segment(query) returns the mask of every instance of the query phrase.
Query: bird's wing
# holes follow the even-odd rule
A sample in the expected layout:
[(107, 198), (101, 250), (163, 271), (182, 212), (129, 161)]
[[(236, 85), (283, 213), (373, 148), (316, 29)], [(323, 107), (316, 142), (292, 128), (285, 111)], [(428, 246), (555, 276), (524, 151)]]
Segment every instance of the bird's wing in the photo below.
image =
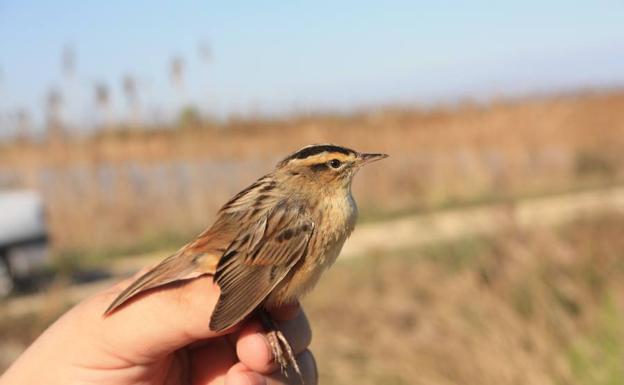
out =
[(210, 321), (210, 328), (215, 331), (220, 331), (228, 328), (239, 322), (258, 306), (306, 253), (308, 242), (314, 230), (314, 224), (306, 209), (300, 203), (283, 201), (275, 207), (246, 231), (241, 232), (226, 251), (220, 260), (214, 278), (221, 290), (221, 294)]
[(212, 227), (201, 234), (192, 242), (188, 244), (140, 277), (121, 293), (106, 310), (105, 314), (109, 314), (135, 296), (145, 291), (177, 281), (194, 278), (204, 274), (214, 274), (219, 261), (227, 249), (233, 245), (232, 241), (240, 238), (241, 233), (249, 233), (249, 229), (241, 228), (241, 224), (248, 223), (251, 217), (264, 218), (276, 202), (275, 183), (269, 176), (264, 176), (231, 199), (220, 211), (217, 220)]
[(151, 289), (177, 281), (195, 278), (205, 274), (214, 274), (220, 257), (235, 236), (229, 228), (222, 226), (216, 226), (203, 233), (194, 241), (186, 245), (178, 251), (141, 276), (117, 296), (105, 312), (105, 315), (111, 313), (132, 298), (139, 294)]

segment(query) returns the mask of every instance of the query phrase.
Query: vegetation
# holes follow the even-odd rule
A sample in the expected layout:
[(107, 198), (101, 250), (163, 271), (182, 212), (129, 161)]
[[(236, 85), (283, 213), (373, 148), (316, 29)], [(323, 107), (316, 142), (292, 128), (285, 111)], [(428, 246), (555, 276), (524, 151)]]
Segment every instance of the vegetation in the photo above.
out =
[(513, 384), (620, 384), (624, 379), (624, 266), (622, 257), (624, 242), (619, 235), (624, 231), (624, 216), (610, 216), (582, 220), (555, 230), (524, 233), (505, 228), (497, 237), (458, 240), (388, 255), (370, 255), (365, 258), (345, 261), (334, 268), (305, 302), (315, 330), (313, 349), (317, 354), (323, 384)]
[(553, 192), (622, 180), (624, 157), (624, 93), (614, 92), (499, 102), (488, 105), (463, 104), (453, 107), (424, 110), (400, 108), (377, 109), (344, 115), (322, 113), (281, 119), (231, 119), (223, 123), (202, 118), (196, 110), (188, 108), (181, 113), (179, 124), (173, 127), (120, 127), (86, 137), (63, 137), (37, 141), (20, 140), (0, 147), (0, 186), (32, 188), (42, 192), (48, 205), (48, 218), (56, 250), (131, 249), (162, 234), (192, 235), (209, 223), (219, 206), (230, 196), (270, 169), (280, 157), (304, 144), (331, 141), (365, 150), (380, 150), (392, 155), (384, 163), (366, 170), (356, 181), (354, 188), (363, 212), (380, 217), (415, 209), (426, 210), (439, 207)]
[[(624, 378), (621, 364), (624, 359), (624, 237), (624, 215), (612, 215), (585, 218), (556, 229), (523, 232), (510, 223), (495, 236), (467, 238), (427, 245), (390, 254), (374, 253), (358, 258), (341, 261), (328, 272), (321, 283), (303, 302), (315, 331), (312, 348), (317, 357), (322, 384), (334, 385), (347, 384), (510, 384), (514, 383), (588, 385), (620, 384)], [(68, 306), (59, 287), (50, 292), (51, 301), (46, 308), (32, 314), (16, 318), (0, 313), (1, 358), (22, 349), (50, 322)], [(6, 365), (11, 359), (4, 358), (1, 365)]]
[[(372, 110), (349, 115), (317, 114), (281, 119), (235, 119), (225, 122), (209, 121), (191, 108), (183, 112), (176, 127), (112, 129), (89, 137), (74, 138), (58, 136), (39, 142), (22, 139), (0, 146), (0, 186), (33, 188), (41, 191), (48, 205), (47, 215), (57, 257), (55, 267), (66, 280), (76, 269), (92, 263), (99, 268), (110, 265), (110, 275), (133, 270), (112, 257), (178, 247), (206, 226), (228, 197), (270, 169), (285, 152), (311, 142), (336, 142), (359, 149), (388, 152), (392, 157), (360, 174), (354, 186), (364, 221), (384, 219), (409, 213), (514, 200), (569, 191), (612, 186), (624, 181), (624, 92), (615, 92), (499, 102), (483, 106), (467, 103), (455, 107), (426, 110), (393, 108)], [(304, 302), (315, 331), (313, 349), (317, 357), (323, 384), (514, 384), (591, 385), (618, 384), (624, 382), (624, 214), (592, 215), (555, 229), (536, 228), (523, 231), (511, 218), (502, 218), (497, 235), (454, 240), (388, 254), (377, 251), (338, 263)], [(17, 316), (0, 306), (0, 368), (5, 367), (38, 333), (69, 306), (67, 283), (60, 279), (44, 295), (45, 308)]]

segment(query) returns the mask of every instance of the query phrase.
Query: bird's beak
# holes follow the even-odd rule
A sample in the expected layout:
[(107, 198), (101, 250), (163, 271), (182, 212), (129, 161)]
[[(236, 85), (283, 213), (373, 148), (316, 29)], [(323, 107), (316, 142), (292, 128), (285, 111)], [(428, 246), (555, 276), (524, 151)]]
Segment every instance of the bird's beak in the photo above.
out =
[(358, 165), (360, 166), (380, 160), (381, 160), (388, 157), (388, 155), (387, 154), (377, 153), (361, 153), (360, 155), (359, 153), (359, 158)]

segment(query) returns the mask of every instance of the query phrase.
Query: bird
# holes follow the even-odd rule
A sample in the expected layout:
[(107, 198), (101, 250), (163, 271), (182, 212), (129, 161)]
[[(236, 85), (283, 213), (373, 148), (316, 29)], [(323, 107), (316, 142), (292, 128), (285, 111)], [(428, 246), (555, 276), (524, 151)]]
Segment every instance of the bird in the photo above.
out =
[(291, 365), (301, 379), (301, 373), (288, 342), (268, 314), (271, 309), (295, 302), (315, 286), (323, 272), (335, 262), (346, 240), (354, 228), (359, 213), (351, 189), (353, 178), (362, 166), (388, 157), (381, 153), (362, 153), (336, 144), (312, 144), (293, 152), (280, 161), (273, 170), (242, 190), (221, 207), (213, 224), (196, 238), (134, 281), (110, 304), (104, 315), (110, 315), (141, 293), (155, 288), (209, 274), (221, 290), (209, 324), (211, 331), (220, 332), (230, 328), (254, 314), (258, 315), (268, 332), (267, 336), (275, 359), (284, 373)]

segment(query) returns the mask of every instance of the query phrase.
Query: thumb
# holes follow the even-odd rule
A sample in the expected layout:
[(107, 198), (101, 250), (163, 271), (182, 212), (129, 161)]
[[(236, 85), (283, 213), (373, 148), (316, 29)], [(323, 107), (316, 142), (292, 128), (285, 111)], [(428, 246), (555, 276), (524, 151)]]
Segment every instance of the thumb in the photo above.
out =
[(170, 353), (182, 347), (199, 340), (215, 337), (224, 333), (217, 334), (209, 329), (210, 318), (221, 292), (210, 276), (204, 276), (194, 279), (157, 288), (140, 295), (110, 315), (103, 316), (105, 310), (119, 293), (133, 281), (126, 281), (92, 298), (85, 303), (82, 310), (89, 313), (96, 325), (100, 325), (92, 331), (94, 338), (99, 339), (114, 352), (120, 352), (127, 359), (132, 360), (136, 358), (157, 358)]

